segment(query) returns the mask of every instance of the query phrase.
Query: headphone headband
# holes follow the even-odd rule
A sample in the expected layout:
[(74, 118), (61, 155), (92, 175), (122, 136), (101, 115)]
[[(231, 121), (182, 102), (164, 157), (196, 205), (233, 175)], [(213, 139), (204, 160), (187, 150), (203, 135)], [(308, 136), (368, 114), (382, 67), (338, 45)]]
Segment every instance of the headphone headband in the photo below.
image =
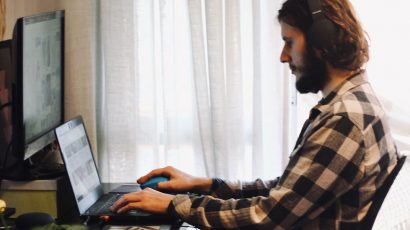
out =
[(323, 14), (322, 8), (320, 0), (307, 0), (310, 12), (311, 12), (312, 16), (313, 17), (318, 14)]
[(307, 1), (312, 18), (312, 24), (309, 29), (307, 35), (308, 41), (315, 47), (327, 51), (332, 47), (333, 42), (337, 36), (338, 30), (335, 24), (330, 20), (326, 17), (322, 9), (321, 0), (307, 0)]

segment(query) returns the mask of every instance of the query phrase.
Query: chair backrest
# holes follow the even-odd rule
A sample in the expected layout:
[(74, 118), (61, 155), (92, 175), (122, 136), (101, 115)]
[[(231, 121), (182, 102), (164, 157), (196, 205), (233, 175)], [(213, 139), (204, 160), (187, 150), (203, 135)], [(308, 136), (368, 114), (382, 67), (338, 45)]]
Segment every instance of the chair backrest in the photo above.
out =
[[(383, 207), (384, 207), (385, 199), (391, 188), (392, 184), (394, 184), (393, 187), (397, 186), (396, 185), (396, 180), (398, 175), (401, 171), (403, 167), (406, 163), (406, 156), (400, 156), (398, 160), (397, 164), (391, 173), (386, 179), (383, 185), (377, 190), (373, 199), (372, 205), (370, 207), (368, 212), (364, 218), (361, 222), (361, 229), (368, 230), (372, 229), (376, 219), (376, 217), (381, 216), (381, 215), (379, 211), (383, 205)], [(407, 167), (409, 167), (410, 165), (407, 161)], [(378, 218), (382, 218), (384, 217), (380, 217)]]
[(373, 229), (383, 229), (383, 230), (387, 229), (406, 230), (410, 229), (410, 157), (407, 157), (404, 163), (402, 168), (396, 178), (386, 197), (374, 223)]

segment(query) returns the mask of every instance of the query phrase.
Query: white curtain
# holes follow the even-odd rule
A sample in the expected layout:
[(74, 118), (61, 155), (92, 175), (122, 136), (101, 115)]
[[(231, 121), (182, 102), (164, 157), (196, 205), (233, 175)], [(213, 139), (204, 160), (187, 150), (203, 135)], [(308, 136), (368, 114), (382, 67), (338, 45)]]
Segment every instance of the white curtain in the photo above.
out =
[(278, 61), (282, 46), (280, 31), (276, 18), (281, 1), (260, 0), (101, 0), (99, 13), (101, 72), (97, 78), (97, 115), (98, 157), (103, 181), (118, 182), (132, 181), (154, 168), (171, 165), (198, 176), (216, 176), (228, 179), (238, 179), (273, 178), (281, 174), (295, 139), (294, 112), (295, 106), (293, 84), (286, 67)]

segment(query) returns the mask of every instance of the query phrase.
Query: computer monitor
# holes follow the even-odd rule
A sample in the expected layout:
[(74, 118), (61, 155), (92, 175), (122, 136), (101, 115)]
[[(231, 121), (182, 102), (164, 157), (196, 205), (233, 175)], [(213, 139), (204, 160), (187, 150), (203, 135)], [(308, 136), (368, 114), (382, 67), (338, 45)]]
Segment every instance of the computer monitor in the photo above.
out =
[(12, 52), (15, 71), (13, 95), (13, 110), (15, 147), (14, 151), (22, 160), (26, 160), (43, 148), (51, 143), (55, 140), (54, 128), (63, 123), (64, 115), (63, 108), (64, 86), (63, 82), (64, 76), (64, 11), (54, 11), (30, 16), (23, 17), (18, 19), (14, 27)]

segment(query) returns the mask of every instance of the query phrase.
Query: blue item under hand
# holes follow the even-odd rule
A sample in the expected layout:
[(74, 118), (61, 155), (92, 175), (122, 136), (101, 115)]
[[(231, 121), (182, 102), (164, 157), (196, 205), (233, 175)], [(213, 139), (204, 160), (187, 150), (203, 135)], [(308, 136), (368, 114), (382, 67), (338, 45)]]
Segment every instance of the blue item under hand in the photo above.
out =
[(169, 178), (168, 178), (164, 176), (156, 176), (149, 179), (149, 180), (139, 186), (141, 186), (141, 189), (146, 189), (144, 188), (149, 187), (153, 189), (157, 189), (157, 186), (159, 182), (164, 182), (169, 181)]

